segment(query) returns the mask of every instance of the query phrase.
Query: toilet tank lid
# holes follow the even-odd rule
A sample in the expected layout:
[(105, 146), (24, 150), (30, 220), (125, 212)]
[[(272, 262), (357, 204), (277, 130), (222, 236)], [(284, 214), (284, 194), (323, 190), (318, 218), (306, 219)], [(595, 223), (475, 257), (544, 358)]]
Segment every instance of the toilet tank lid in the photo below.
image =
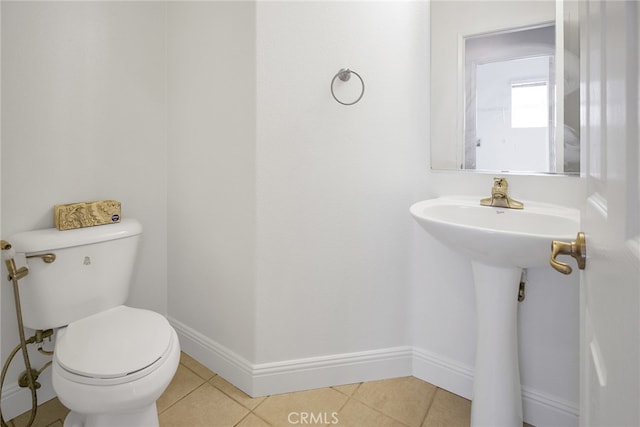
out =
[(12, 244), (14, 251), (21, 253), (30, 253), (74, 247), (106, 241), (120, 239), (137, 235), (142, 234), (142, 226), (137, 220), (130, 218), (126, 218), (117, 223), (83, 228), (61, 231), (55, 228), (42, 229), (23, 232), (18, 233), (9, 237), (8, 241)]

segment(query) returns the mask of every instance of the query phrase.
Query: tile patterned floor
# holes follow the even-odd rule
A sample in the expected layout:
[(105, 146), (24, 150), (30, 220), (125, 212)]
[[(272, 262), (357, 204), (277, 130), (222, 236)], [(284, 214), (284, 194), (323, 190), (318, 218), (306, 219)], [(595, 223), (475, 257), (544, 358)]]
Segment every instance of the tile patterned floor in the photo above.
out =
[[(160, 427), (285, 427), (295, 425), (334, 425), (345, 427), (444, 427), (468, 426), (470, 421), (470, 401), (413, 377), (406, 377), (255, 398), (250, 397), (187, 355), (183, 353), (177, 373), (166, 391), (157, 402), (160, 423)], [(64, 418), (68, 411), (56, 398), (40, 406), (34, 427), (62, 427)], [(23, 427), (29, 417), (26, 413), (8, 423), (10, 427)]]

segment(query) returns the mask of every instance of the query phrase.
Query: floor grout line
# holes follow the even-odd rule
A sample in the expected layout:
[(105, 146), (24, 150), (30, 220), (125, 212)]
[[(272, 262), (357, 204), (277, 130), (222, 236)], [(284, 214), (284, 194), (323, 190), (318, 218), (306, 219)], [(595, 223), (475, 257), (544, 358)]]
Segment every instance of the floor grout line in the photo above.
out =
[(371, 406), (365, 402), (362, 401), (352, 396), (349, 400), (353, 400), (373, 411), (398, 423), (406, 427), (411, 427), (404, 422), (399, 420), (393, 416), (382, 411), (376, 408)]
[(427, 410), (420, 424), (421, 427), (424, 426), (425, 423), (431, 409), (436, 398), (437, 393), (440, 388), (436, 387), (429, 403), (427, 406)]
[(251, 413), (252, 414), (259, 419), (269, 426), (272, 426), (272, 424), (257, 414), (255, 414), (252, 410)]
[(181, 363), (179, 364), (193, 373), (203, 380), (203, 382), (198, 385), (174, 402), (160, 412), (158, 412), (158, 416), (163, 413), (167, 412), (167, 411), (190, 395), (205, 384), (207, 383), (207, 380), (204, 380), (192, 370), (188, 368), (188, 367)]

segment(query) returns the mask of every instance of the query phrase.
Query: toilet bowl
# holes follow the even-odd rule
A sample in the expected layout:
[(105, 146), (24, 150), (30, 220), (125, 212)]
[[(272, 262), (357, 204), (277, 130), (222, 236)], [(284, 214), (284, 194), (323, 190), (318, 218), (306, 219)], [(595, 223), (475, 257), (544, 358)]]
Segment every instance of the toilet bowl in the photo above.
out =
[(53, 387), (61, 403), (71, 410), (65, 421), (64, 427), (141, 426), (157, 426), (158, 422), (155, 402), (167, 387), (178, 367), (180, 351), (177, 334), (164, 317), (151, 311), (123, 306), (119, 306), (79, 320), (58, 331), (52, 368)]

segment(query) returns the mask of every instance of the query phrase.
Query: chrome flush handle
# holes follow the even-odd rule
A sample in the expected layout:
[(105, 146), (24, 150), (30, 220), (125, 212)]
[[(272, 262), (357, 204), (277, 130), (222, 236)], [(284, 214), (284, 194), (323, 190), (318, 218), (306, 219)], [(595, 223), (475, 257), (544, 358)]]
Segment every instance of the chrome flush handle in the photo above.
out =
[(550, 263), (553, 268), (566, 275), (571, 274), (572, 268), (566, 263), (560, 262), (555, 258), (559, 255), (569, 255), (576, 259), (579, 269), (584, 270), (586, 265), (586, 242), (585, 235), (582, 231), (577, 234), (576, 240), (570, 243), (552, 240), (551, 247), (551, 252)]

